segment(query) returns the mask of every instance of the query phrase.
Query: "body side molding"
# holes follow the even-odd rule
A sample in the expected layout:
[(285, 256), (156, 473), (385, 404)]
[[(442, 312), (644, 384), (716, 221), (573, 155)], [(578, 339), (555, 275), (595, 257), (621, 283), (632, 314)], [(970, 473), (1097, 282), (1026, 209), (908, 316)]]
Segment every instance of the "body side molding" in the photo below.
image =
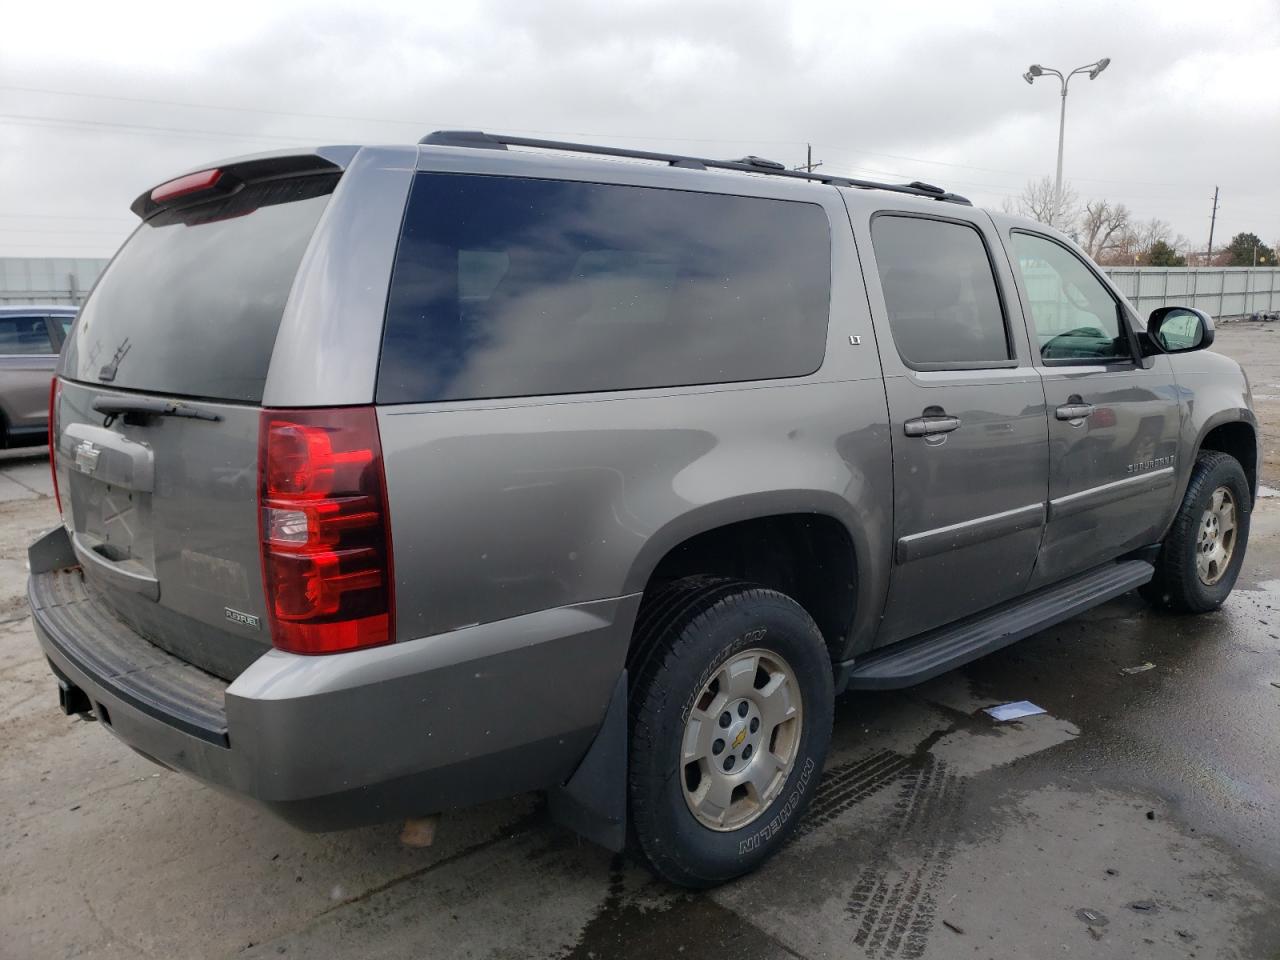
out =
[(1168, 486), (1175, 481), (1175, 468), (1170, 466), (1118, 480), (1052, 499), (1049, 503), (1049, 521), (1057, 520), (1110, 503)]
[(1041, 502), (901, 537), (896, 543), (896, 559), (898, 563), (904, 563), (994, 539), (1041, 525), (1045, 516), (1045, 504)]

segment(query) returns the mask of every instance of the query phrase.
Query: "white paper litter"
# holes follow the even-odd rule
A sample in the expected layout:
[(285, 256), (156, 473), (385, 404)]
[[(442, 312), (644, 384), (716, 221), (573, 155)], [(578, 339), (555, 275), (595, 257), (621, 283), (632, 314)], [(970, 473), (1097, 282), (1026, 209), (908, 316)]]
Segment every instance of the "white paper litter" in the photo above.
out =
[(987, 709), (983, 711), (996, 720), (1003, 722), (1046, 713), (1044, 709), (1026, 700), (999, 705)]

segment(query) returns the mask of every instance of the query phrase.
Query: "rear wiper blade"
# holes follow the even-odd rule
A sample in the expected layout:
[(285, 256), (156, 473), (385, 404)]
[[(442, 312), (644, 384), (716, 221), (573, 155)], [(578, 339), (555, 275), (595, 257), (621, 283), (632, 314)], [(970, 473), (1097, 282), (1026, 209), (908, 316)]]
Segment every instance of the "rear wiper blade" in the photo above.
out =
[(176, 417), (217, 422), (222, 420), (221, 415), (198, 409), (181, 403), (153, 398), (110, 398), (100, 397), (94, 399), (91, 405), (94, 410), (105, 415), (106, 419), (104, 425), (109, 426), (117, 416), (124, 416), (127, 422), (136, 424), (152, 417)]

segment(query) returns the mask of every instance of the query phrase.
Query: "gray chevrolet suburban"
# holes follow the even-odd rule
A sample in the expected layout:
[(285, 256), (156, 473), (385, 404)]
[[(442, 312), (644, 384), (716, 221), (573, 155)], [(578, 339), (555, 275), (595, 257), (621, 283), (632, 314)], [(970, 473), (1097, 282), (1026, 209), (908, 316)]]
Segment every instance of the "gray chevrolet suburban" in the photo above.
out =
[(529, 790), (547, 791), (552, 816), (607, 847), (632, 846), (659, 875), (689, 887), (715, 884), (756, 867), (786, 841), (819, 785), (837, 693), (917, 684), (1137, 587), (1156, 605), (1191, 614), (1221, 605), (1242, 564), (1257, 483), (1258, 431), (1240, 366), (1212, 352), (1213, 322), (1195, 309), (1162, 308), (1143, 321), (1077, 246), (1044, 225), (985, 212), (930, 184), (894, 185), (795, 172), (756, 157), (725, 161), (455, 131), (432, 134), (415, 146), (321, 148), (239, 158), (165, 182), (132, 204), (141, 222), (93, 289), (62, 351), (51, 402), (54, 480), (63, 523), (31, 546), (29, 594), (36, 632), (68, 713), (86, 713), (147, 758), (263, 804), (297, 826), (321, 830), (416, 816)]

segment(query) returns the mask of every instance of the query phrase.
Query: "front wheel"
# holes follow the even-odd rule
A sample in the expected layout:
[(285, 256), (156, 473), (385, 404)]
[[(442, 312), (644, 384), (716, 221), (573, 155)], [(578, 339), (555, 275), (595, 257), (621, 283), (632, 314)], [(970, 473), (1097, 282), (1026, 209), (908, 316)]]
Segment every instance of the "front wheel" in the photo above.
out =
[(817, 787), (831, 734), (833, 706), (832, 667), (823, 637), (805, 610), (783, 593), (739, 581), (698, 578), (671, 584), (645, 604), (638, 623), (634, 685), (631, 692), (631, 744), (628, 789), (635, 844), (655, 872), (671, 882), (690, 887), (709, 887), (754, 869), (780, 848), (795, 826)]
[(1232, 590), (1242, 565), (1248, 540), (1252, 495), (1247, 479), (1239, 462), (1227, 454), (1209, 451), (1200, 455), (1194, 468), (1183, 501), (1166, 537), (1156, 562), (1156, 576), (1140, 592), (1155, 605), (1179, 612), (1205, 612), (1219, 608)]

